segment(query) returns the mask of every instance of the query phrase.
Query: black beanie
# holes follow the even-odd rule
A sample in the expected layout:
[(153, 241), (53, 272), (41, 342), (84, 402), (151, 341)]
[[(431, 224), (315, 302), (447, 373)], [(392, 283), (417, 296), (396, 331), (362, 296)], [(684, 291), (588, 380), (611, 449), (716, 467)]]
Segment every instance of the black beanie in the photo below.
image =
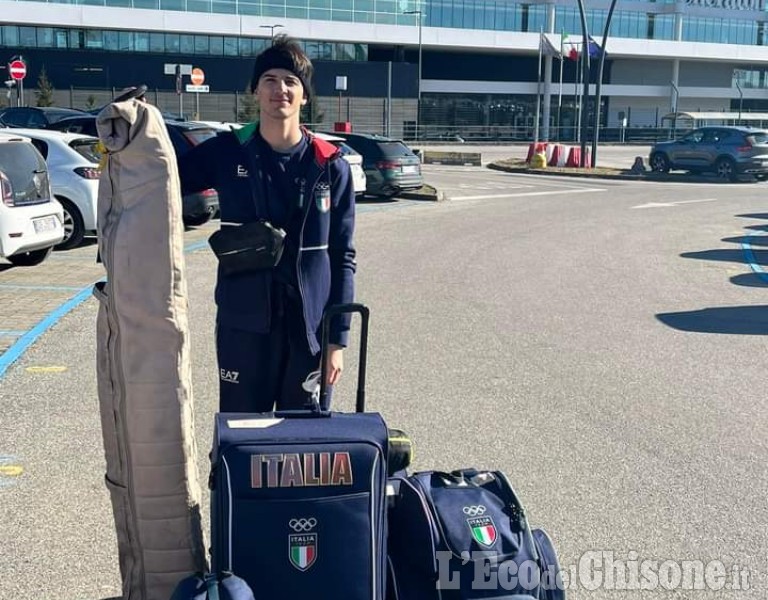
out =
[(292, 56), (286, 49), (284, 45), (274, 45), (257, 56), (251, 81), (250, 88), (252, 93), (256, 90), (260, 77), (267, 71), (271, 69), (284, 69), (295, 75), (302, 83), (305, 96), (308, 100), (311, 96), (311, 88), (308, 80), (311, 76), (311, 66), (309, 73), (302, 73), (296, 64)]

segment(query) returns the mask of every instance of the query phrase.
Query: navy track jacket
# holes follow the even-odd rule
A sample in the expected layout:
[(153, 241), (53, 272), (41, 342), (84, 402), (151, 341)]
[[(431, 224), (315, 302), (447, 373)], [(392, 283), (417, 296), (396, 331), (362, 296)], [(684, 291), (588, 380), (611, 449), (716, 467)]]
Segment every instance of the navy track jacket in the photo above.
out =
[[(305, 131), (313, 155), (300, 182), (303, 222), (298, 242), (297, 277), (309, 347), (313, 354), (320, 350), (320, 329), (324, 310), (327, 306), (354, 301), (355, 251), (353, 241), (355, 214), (354, 191), (349, 166), (335, 146)], [(250, 173), (255, 168), (261, 168), (257, 144), (247, 142), (258, 131), (258, 124), (254, 123), (232, 132), (223, 132), (197, 146), (178, 160), (183, 195), (212, 188), (218, 191), (222, 223), (242, 224), (268, 217), (259, 211), (254, 194), (263, 194), (263, 187), (259, 182), (264, 173)], [(215, 297), (218, 308), (217, 323), (222, 326), (260, 333), (268, 333), (271, 325), (271, 297), (272, 271), (266, 270), (233, 276), (218, 274)], [(329, 343), (347, 346), (350, 315), (342, 315), (331, 323)], [(267, 206), (264, 198), (259, 206)]]

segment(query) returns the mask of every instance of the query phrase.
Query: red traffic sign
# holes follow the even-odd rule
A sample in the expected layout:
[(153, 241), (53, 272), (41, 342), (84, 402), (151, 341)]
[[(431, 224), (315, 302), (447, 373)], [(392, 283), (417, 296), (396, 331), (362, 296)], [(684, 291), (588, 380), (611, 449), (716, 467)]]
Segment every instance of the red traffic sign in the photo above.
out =
[(200, 68), (196, 67), (192, 69), (190, 76), (191, 83), (196, 86), (200, 86), (204, 83), (205, 79), (204, 71)]
[(8, 66), (10, 75), (12, 79), (17, 80), (23, 80), (25, 77), (27, 72), (26, 65), (23, 61), (19, 60), (12, 60)]

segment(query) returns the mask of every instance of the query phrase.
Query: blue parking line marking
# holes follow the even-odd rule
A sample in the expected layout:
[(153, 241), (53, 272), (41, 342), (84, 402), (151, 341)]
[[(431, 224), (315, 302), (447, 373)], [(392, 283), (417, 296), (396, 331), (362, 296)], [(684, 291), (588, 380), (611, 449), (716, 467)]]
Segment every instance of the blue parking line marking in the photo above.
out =
[(51, 291), (78, 291), (82, 288), (71, 286), (60, 286), (38, 285), (9, 284), (8, 284), (0, 284), (0, 289), (13, 289), (28, 290)]
[(208, 246), (208, 240), (199, 240), (201, 241), (194, 242), (189, 244), (184, 247), (184, 252), (191, 252), (199, 250)]
[(33, 328), (26, 332), (10, 347), (0, 357), (0, 378), (2, 378), (9, 367), (14, 362), (44, 333), (60, 320), (66, 314), (82, 303), (91, 296), (91, 286), (88, 286), (49, 314)]
[[(768, 274), (758, 263), (753, 250), (749, 242), (752, 239), (759, 236), (748, 236), (747, 241), (742, 243), (741, 246), (745, 255), (747, 263), (755, 274), (762, 280), (768, 282)], [(763, 235), (758, 237), (764, 237)]]

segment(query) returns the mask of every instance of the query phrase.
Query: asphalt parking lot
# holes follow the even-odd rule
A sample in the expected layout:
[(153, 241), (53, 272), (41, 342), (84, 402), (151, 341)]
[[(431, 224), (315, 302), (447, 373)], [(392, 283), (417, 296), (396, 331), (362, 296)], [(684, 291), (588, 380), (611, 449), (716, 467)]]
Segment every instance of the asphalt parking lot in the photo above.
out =
[[(749, 575), (750, 589), (716, 596), (736, 600), (765, 598), (765, 487), (764, 398), (758, 391), (764, 378), (765, 312), (766, 222), (763, 184), (669, 184), (500, 173), (479, 167), (428, 166), (424, 171), (450, 198), (444, 202), (360, 202), (358, 297), (372, 309), (367, 404), (416, 440), (415, 468), (499, 467), (510, 475), (534, 523), (552, 533), (564, 565), (575, 569), (586, 550), (603, 549), (619, 557), (714, 561)], [(96, 302), (88, 299), (59, 320), (0, 379), (0, 488), (4, 509), (0, 513), (0, 600), (35, 597), (69, 600), (104, 600), (119, 596), (119, 576), (111, 510), (103, 482), (103, 461), (93, 368)], [(186, 232), (198, 468), (204, 475), (219, 390), (213, 345), (214, 313), (212, 295), (215, 261), (204, 241), (216, 222)], [(92, 243), (43, 266), (65, 270), (82, 259), (87, 277), (102, 275)], [(349, 352), (348, 374), (340, 384), (336, 408), (347, 411), (354, 403), (355, 352)], [(576, 600), (630, 599), (636, 591), (572, 589), (567, 594)], [(710, 594), (661, 591), (656, 596), (704, 598)], [(0, 271), (0, 281), (17, 271)]]

